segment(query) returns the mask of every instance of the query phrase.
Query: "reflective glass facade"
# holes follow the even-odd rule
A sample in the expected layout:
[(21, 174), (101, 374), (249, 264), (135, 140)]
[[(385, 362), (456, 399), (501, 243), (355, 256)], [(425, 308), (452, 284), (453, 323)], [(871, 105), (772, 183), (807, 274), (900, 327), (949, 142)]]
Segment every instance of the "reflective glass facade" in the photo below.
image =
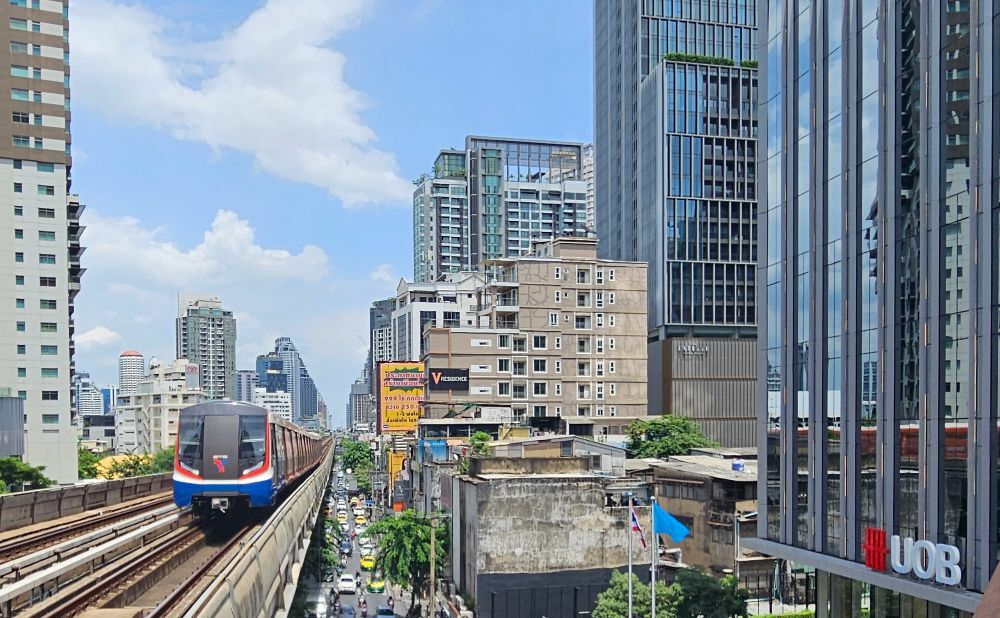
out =
[[(998, 99), (994, 65), (1000, 2), (892, 0), (758, 1), (761, 92), (761, 132), (767, 146), (760, 151), (761, 228), (759, 374), (760, 444), (767, 444), (760, 476), (762, 550), (822, 568), (847, 570), (854, 579), (872, 584), (887, 615), (896, 615), (920, 597), (935, 607), (970, 609), (998, 563), (998, 458), (998, 279)], [(959, 548), (963, 577), (958, 586), (936, 586), (911, 577), (877, 573), (864, 566), (864, 533), (868, 528)]]

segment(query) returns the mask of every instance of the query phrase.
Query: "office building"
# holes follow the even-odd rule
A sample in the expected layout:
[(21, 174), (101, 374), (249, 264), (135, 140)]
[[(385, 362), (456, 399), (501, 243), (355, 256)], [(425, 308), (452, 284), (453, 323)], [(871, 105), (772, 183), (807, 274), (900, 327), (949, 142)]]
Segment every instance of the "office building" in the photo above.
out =
[[(689, 415), (711, 431), (735, 418), (742, 429), (720, 437), (724, 445), (735, 446), (754, 445), (755, 400), (743, 383), (752, 371), (752, 354), (741, 354), (748, 364), (736, 368), (731, 380), (715, 374), (712, 382), (731, 395), (720, 399), (712, 388), (691, 390), (695, 383), (674, 384), (692, 376), (672, 373), (677, 346), (705, 346), (717, 338), (754, 338), (756, 331), (755, 287), (757, 223), (756, 188), (756, 10), (751, 1), (732, 0), (711, 4), (625, 0), (595, 3), (595, 202), (599, 257), (648, 262), (649, 394), (651, 412)], [(687, 389), (705, 412), (696, 413), (675, 395)]]
[(74, 300), (79, 291), (83, 270), (80, 265), (82, 227), (78, 221), (84, 207), (71, 192), (71, 159), (68, 14), (65, 2), (45, 1), (30, 8), (23, 2), (4, 2), (2, 47), (8, 52), (9, 67), (3, 69), (6, 135), (0, 140), (0, 219), (3, 223), (2, 255), (4, 300), (0, 305), (0, 321), (4, 325), (0, 342), (0, 385), (24, 400), (24, 456), (28, 464), (46, 466), (45, 474), (60, 484), (77, 480), (76, 423), (72, 412)]
[(760, 311), (758, 409), (760, 416), (759, 536), (753, 548), (817, 569), (817, 616), (970, 616), (998, 563), (1000, 472), (997, 436), (998, 416), (998, 241), (1000, 235), (997, 162), (1000, 158), (997, 81), (994, 73), (999, 5), (994, 2), (902, 2), (826, 5), (761, 1), (761, 135), (761, 257), (758, 276)]
[(80, 419), (80, 447), (96, 453), (110, 453), (115, 451), (116, 447), (115, 436), (116, 438), (115, 418), (113, 414), (81, 414)]
[(176, 352), (178, 358), (185, 358), (200, 367), (202, 393), (206, 399), (236, 399), (236, 370), (235, 365), (236, 347), (236, 321), (231, 310), (223, 308), (220, 299), (214, 296), (194, 295), (180, 295), (176, 325)]
[(236, 401), (253, 402), (255, 398), (255, 389), (259, 386), (257, 370), (247, 369), (237, 370), (236, 379)]
[(325, 429), (332, 429), (335, 425), (332, 418), (330, 417), (330, 413), (328, 407), (322, 394), (317, 395), (317, 418), (322, 419)]
[(482, 269), (485, 260), (528, 253), (531, 241), (562, 236), (586, 236), (587, 183), (584, 177), (583, 145), (579, 143), (467, 136), (464, 150), (445, 149), (440, 152), (435, 162), (433, 176), (423, 176), (413, 195), (414, 278), (417, 283), (436, 282), (443, 274)]
[(140, 381), (135, 394), (119, 396), (115, 413), (116, 449), (122, 453), (154, 453), (160, 450), (175, 447), (177, 435), (177, 421), (180, 410), (200, 402), (205, 399), (200, 387), (199, 366), (184, 359), (178, 359), (169, 364), (163, 365), (151, 359), (149, 373)]
[(120, 354), (118, 362), (118, 390), (120, 394), (126, 395), (135, 394), (138, 384), (146, 374), (145, 360), (142, 354), (134, 350), (128, 350)]
[(462, 326), (473, 326), (478, 324), (476, 291), (485, 281), (484, 275), (468, 272), (444, 274), (441, 280), (431, 283), (411, 283), (401, 279), (397, 289), (395, 307), (391, 315), (392, 333), (392, 361), (419, 361), (424, 352), (422, 345), (422, 334), (426, 325), (448, 328)]
[(102, 397), (102, 412), (105, 414), (113, 414), (115, 404), (119, 391), (118, 387), (115, 385), (108, 385), (100, 389)]
[(351, 386), (349, 405), (349, 416), (347, 428), (354, 431), (364, 432), (373, 430), (375, 426), (375, 412), (374, 399), (369, 391), (369, 387), (364, 381), (359, 379), (354, 382)]
[(369, 377), (368, 383), (372, 386), (373, 395), (375, 381), (370, 378), (377, 374), (378, 363), (393, 360), (392, 333), (392, 314), (397, 300), (393, 297), (387, 299), (374, 301), (369, 312), (370, 341), (369, 350), (369, 365), (366, 371)]
[(314, 382), (303, 364), (300, 371), (299, 388), (300, 416), (298, 422), (304, 425), (312, 425), (318, 422), (317, 415), (317, 403), (319, 394)]
[(268, 412), (291, 422), (292, 420), (292, 407), (290, 394), (282, 391), (270, 392), (263, 388), (258, 387), (254, 389), (254, 396), (250, 403), (266, 408)]
[(582, 171), (583, 179), (586, 184), (586, 202), (585, 219), (587, 234), (588, 237), (596, 237), (596, 231), (595, 209), (594, 148), (593, 144), (586, 144), (583, 148), (583, 158)]
[(464, 414), (500, 415), (544, 429), (621, 441), (626, 424), (647, 416), (646, 365), (646, 264), (596, 259), (596, 239), (562, 238), (536, 243), (532, 256), (497, 259), (487, 263), (487, 282), (476, 289), (478, 325), (428, 325), (423, 331), (423, 360), (431, 377), (436, 370), (451, 368), (467, 372), (468, 380), (453, 389), (437, 389), (429, 384), (425, 394), (425, 416), (433, 418)]
[(76, 413), (78, 417), (82, 415), (96, 415), (103, 414), (103, 410), (104, 406), (101, 391), (96, 386), (91, 378), (89, 373), (76, 373), (74, 376), (74, 400), (76, 408)]
[(276, 352), (271, 352), (267, 354), (258, 356), (256, 362), (257, 386), (265, 388), (269, 392), (274, 392), (281, 391), (288, 392), (288, 380), (283, 368), (283, 362)]

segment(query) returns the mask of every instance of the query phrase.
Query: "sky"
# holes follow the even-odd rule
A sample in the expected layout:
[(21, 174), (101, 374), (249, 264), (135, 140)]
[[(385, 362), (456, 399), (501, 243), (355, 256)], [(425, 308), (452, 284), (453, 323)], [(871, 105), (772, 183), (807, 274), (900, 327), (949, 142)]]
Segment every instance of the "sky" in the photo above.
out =
[(336, 420), (341, 423), (350, 385), (360, 374), (368, 347), (368, 308), (373, 300), (392, 296), (400, 277), (412, 278), (411, 180), (430, 169), (439, 149), (462, 146), (466, 134), (593, 141), (592, 3), (587, 0), (153, 0), (74, 0), (70, 5), (73, 189), (86, 205), (82, 289), (76, 300), (77, 371), (88, 372), (100, 385), (117, 383), (117, 354), (131, 348), (164, 361), (173, 360), (178, 292), (217, 295), (237, 316), (237, 368), (249, 368), (279, 335), (292, 337)]

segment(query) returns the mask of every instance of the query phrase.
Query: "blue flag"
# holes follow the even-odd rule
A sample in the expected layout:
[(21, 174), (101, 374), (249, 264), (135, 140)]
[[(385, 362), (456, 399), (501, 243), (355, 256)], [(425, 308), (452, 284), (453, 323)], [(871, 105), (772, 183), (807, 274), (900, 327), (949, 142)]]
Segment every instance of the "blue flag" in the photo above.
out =
[(684, 538), (690, 534), (690, 530), (674, 517), (664, 510), (658, 503), (653, 502), (653, 534), (667, 534), (676, 543), (680, 543)]

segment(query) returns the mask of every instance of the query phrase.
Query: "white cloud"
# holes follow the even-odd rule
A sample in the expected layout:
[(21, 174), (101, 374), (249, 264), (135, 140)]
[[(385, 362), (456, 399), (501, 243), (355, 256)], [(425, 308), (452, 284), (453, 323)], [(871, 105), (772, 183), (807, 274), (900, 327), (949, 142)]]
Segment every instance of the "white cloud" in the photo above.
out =
[(391, 264), (381, 264), (371, 271), (369, 277), (372, 282), (377, 282), (393, 284), (397, 282), (398, 278), (394, 273), (394, 266)]
[(120, 342), (122, 338), (120, 334), (104, 326), (97, 326), (75, 336), (75, 340), (77, 347), (81, 350), (86, 350), (96, 348), (105, 348)]
[(364, 122), (365, 97), (344, 81), (345, 56), (328, 46), (333, 36), (359, 25), (370, 4), (368, 0), (269, 0), (235, 29), (208, 43), (191, 42), (173, 34), (179, 27), (143, 7), (106, 0), (80, 0), (74, 3), (72, 32), (74, 95), (80, 101), (117, 118), (130, 118), (153, 126), (178, 138), (204, 143), (215, 149), (229, 148), (251, 155), (256, 165), (277, 177), (320, 186), (349, 206), (373, 203), (408, 203), (412, 188), (400, 175), (393, 153), (377, 148), (375, 133)]

